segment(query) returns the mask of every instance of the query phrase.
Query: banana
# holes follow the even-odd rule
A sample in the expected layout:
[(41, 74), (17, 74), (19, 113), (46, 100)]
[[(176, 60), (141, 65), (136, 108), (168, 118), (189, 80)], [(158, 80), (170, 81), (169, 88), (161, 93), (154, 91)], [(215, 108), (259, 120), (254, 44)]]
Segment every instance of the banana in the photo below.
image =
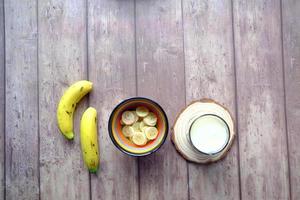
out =
[(135, 133), (132, 137), (132, 142), (137, 145), (140, 146), (142, 146), (146, 144), (147, 143), (147, 139), (144, 133), (140, 132), (135, 132)]
[(144, 122), (142, 120), (139, 125), (140, 130), (144, 130), (142, 129), (146, 126)]
[(132, 126), (134, 130), (139, 132), (140, 131), (141, 131), (140, 127), (140, 123), (142, 122), (135, 122)]
[(143, 120), (144, 123), (149, 126), (155, 126), (157, 122), (157, 118), (155, 114), (151, 112), (149, 112), (149, 113)]
[(125, 124), (122, 120), (121, 118), (120, 123), (121, 125), (125, 125)]
[(125, 137), (132, 137), (134, 135), (135, 131), (133, 127), (131, 126), (125, 126), (122, 128), (122, 132)]
[(92, 90), (92, 83), (88, 81), (84, 80), (82, 80), (75, 83), (68, 88), (64, 93), (59, 102), (57, 110), (57, 118), (58, 126), (62, 134), (68, 139), (72, 139), (74, 138), (73, 125), (73, 115), (77, 104), (86, 94)]
[(149, 113), (149, 109), (143, 106), (140, 106), (136, 108), (136, 114), (140, 117), (146, 117)]
[(158, 130), (155, 126), (157, 122), (157, 116), (152, 112), (150, 112), (148, 108), (142, 106), (138, 107), (137, 107), (135, 111), (126, 111), (122, 113), (121, 125), (126, 125), (122, 127), (122, 132), (125, 137), (129, 138), (130, 141), (139, 146), (143, 146), (144, 145), (150, 140), (152, 140), (156, 138), (158, 134)]
[(158, 133), (158, 131), (156, 127), (146, 127), (144, 131), (148, 140), (153, 140), (157, 137)]
[(131, 125), (137, 121), (136, 118), (136, 116), (134, 112), (128, 111), (124, 111), (126, 112), (123, 112), (122, 116), (122, 120), (125, 125)]
[(99, 163), (98, 143), (97, 134), (97, 112), (94, 108), (90, 107), (83, 113), (81, 120), (80, 129), (81, 148), (84, 161), (88, 169), (91, 173), (96, 173), (98, 169)]
[(145, 133), (145, 129), (149, 127), (150, 126), (145, 126), (141, 129), (142, 131), (143, 132)]
[(135, 122), (139, 121), (139, 118), (136, 112), (134, 111), (131, 112), (134, 114), (135, 118)]

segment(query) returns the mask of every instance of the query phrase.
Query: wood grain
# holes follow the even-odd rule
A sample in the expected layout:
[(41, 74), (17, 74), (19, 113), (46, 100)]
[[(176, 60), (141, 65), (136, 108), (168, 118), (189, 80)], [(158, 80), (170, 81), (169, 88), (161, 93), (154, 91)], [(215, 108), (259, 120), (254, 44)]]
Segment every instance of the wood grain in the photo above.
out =
[(6, 171), (6, 199), (14, 199), (33, 200), (39, 198), (39, 168), (38, 164), (39, 160), (38, 153), (38, 107), (37, 56), (37, 23), (36, 0), (26, 0), (22, 1), (14, 0), (5, 0), (5, 20), (6, 28), (5, 32), (6, 40), (6, 115), (5, 123), (6, 135), (6, 163), (5, 167)]
[[(183, 54), (182, 20), (181, 11), (181, 0), (172, 1), (164, 0), (160, 1), (152, 0), (143, 1), (136, 1), (136, 44), (138, 81), (137, 82), (138, 96), (144, 96), (152, 99), (158, 102), (165, 110), (169, 119), (170, 128), (172, 126), (176, 115), (185, 105), (184, 65)], [(188, 199), (187, 171), (187, 165), (185, 160), (178, 154), (168, 138), (160, 150), (149, 156), (139, 159), (140, 199)]]
[(134, 55), (134, 0), (89, 0), (88, 15), (88, 27), (89, 77), (92, 82), (96, 83), (90, 99), (90, 105), (97, 109), (99, 118), (99, 131), (100, 161), (100, 169), (97, 175), (91, 175), (92, 193), (92, 199), (100, 199), (104, 200), (111, 199), (125, 200), (130, 199), (138, 199), (138, 172), (137, 159), (126, 155), (121, 152), (115, 147), (110, 139), (107, 128), (109, 117), (114, 107), (121, 101), (126, 98), (136, 95), (135, 83), (136, 78)]
[(5, 103), (5, 43), (4, 22), (4, 1), (0, 1), (0, 153), (0, 197), (4, 199), (5, 178), (4, 176), (5, 156)]
[(280, 5), (280, 1), (270, 1), (266, 0), (260, 1), (241, 1), (235, 0), (233, 9), (234, 15), (234, 28), (235, 40), (237, 87), (237, 91), (240, 151), (241, 179), (241, 189), (242, 199), (289, 199), (288, 167), (286, 135), (286, 128), (284, 110), (284, 100), (281, 41)]
[(39, 124), (40, 130), (40, 168), (41, 178), (40, 182), (41, 192), (41, 199), (47, 199), (51, 200), (56, 199), (89, 199), (89, 176), (82, 159), (79, 138), (80, 140), (79, 124), (82, 113), (87, 106), (87, 98), (83, 99), (77, 106), (76, 112), (74, 114), (74, 128), (75, 136), (74, 141), (67, 141), (60, 132), (57, 126), (56, 113), (57, 105), (63, 93), (70, 85), (79, 80), (87, 78), (87, 67), (86, 63), (87, 59), (86, 48), (87, 44), (86, 39), (86, 23), (85, 0), (45, 0), (39, 2), (38, 12), (39, 32), (39, 106), (40, 120)]
[[(203, 98), (212, 98), (228, 108), (232, 115), (235, 117), (235, 82), (234, 71), (232, 26), (231, 1), (201, 1), (189, 0), (183, 2), (185, 47), (186, 77), (186, 103)], [(190, 199), (239, 199), (239, 168), (237, 154), (237, 143), (236, 141), (224, 160), (210, 165), (203, 165), (189, 164), (189, 181)]]
[(287, 128), (288, 136), (290, 167), (291, 200), (295, 200), (300, 199), (300, 150), (299, 146), (298, 141), (300, 141), (300, 136), (299, 132), (300, 128), (300, 96), (299, 92), (300, 88), (300, 12), (299, 14), (300, 6), (300, 2), (295, 0), (282, 1), (282, 2), (283, 46), (284, 58), (285, 80), (286, 102)]

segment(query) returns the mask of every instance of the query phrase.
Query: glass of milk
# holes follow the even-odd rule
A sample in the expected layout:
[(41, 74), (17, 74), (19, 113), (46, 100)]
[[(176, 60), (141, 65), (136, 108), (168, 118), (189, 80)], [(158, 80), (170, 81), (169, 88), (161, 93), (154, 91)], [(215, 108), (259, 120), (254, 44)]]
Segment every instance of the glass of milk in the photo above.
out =
[(194, 120), (190, 128), (189, 137), (190, 137), (190, 141), (192, 145), (195, 149), (201, 153), (208, 155), (213, 155), (217, 154), (223, 150), (225, 148), (229, 141), (230, 131), (229, 133), (229, 128), (227, 124), (223, 119), (218, 116), (211, 114), (206, 114), (208, 115), (203, 115)]

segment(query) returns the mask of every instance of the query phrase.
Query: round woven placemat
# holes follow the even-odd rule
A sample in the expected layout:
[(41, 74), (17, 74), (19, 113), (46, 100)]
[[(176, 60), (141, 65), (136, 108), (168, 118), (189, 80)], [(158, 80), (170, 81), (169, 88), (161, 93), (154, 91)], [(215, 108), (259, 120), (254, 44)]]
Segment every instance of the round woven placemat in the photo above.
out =
[[(193, 162), (200, 163), (208, 163), (215, 162), (223, 158), (226, 154), (232, 145), (235, 136), (234, 123), (233, 119), (227, 108), (218, 103), (213, 100), (209, 99), (201, 99), (203, 100), (195, 101), (190, 104), (179, 113), (176, 119), (174, 124), (171, 138), (174, 145), (178, 152), (186, 159)], [(230, 134), (228, 143), (223, 150), (218, 153), (211, 155), (205, 154), (200, 152), (196, 149), (192, 145), (189, 138), (189, 132), (191, 125), (194, 121), (194, 120), (203, 115), (207, 115), (208, 114), (216, 115), (221, 118), (227, 123), (229, 130), (229, 134)]]

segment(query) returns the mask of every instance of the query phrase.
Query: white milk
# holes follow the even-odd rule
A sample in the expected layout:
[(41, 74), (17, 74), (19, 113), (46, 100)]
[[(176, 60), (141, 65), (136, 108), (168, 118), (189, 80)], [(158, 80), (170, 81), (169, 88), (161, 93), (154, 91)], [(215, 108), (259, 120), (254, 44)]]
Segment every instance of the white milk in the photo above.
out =
[(225, 147), (228, 142), (229, 138), (229, 132), (228, 127), (224, 121), (220, 118), (216, 116), (212, 115), (205, 115), (196, 119), (193, 123), (190, 130), (190, 135), (191, 141), (195, 148), (196, 148), (200, 151), (207, 154), (214, 154), (219, 152)]

